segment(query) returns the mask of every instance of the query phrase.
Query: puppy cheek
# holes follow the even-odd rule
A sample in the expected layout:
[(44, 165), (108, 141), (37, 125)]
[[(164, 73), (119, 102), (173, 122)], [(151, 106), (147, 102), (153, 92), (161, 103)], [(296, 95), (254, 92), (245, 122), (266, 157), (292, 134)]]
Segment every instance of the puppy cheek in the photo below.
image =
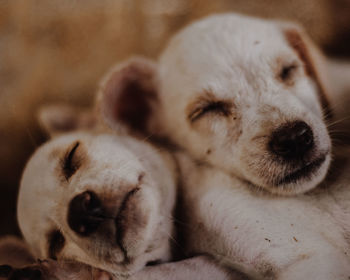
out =
[(239, 162), (238, 167), (240, 171), (242, 177), (258, 186), (264, 186), (269, 184), (269, 179), (273, 179), (279, 173), (283, 172), (283, 168), (280, 164), (276, 164), (268, 148), (269, 137), (253, 137), (249, 139), (242, 139), (241, 144), (239, 148)]
[(125, 225), (126, 230), (123, 234), (123, 242), (129, 256), (137, 256), (143, 253), (147, 246), (149, 241), (152, 237), (156, 228), (157, 221), (156, 217), (159, 216), (159, 204), (160, 198), (158, 194), (151, 191), (147, 189), (143, 189), (134, 196), (128, 205), (126, 210), (126, 214), (122, 221)]
[(314, 140), (316, 149), (316, 153), (324, 153), (328, 151), (330, 152), (332, 148), (331, 139), (328, 131), (326, 126), (323, 122), (317, 121), (311, 123), (314, 134)]
[(299, 81), (296, 85), (294, 93), (305, 107), (304, 107), (307, 112), (311, 112), (320, 119), (322, 120), (324, 118), (323, 113), (322, 105), (320, 102), (319, 97), (317, 93), (317, 87), (316, 83), (312, 80), (306, 77), (305, 77)]

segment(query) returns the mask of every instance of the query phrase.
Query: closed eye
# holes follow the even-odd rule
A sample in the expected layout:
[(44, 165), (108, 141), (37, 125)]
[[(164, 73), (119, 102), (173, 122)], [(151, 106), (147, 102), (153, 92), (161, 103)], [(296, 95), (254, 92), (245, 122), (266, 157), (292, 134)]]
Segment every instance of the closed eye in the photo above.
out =
[(210, 102), (205, 105), (200, 107), (196, 109), (192, 112), (190, 113), (189, 118), (191, 122), (194, 122), (199, 119), (203, 116), (210, 113), (219, 114), (224, 116), (228, 116), (230, 113), (230, 106), (231, 105), (226, 102), (220, 101), (213, 101), (215, 102)]
[(296, 63), (292, 63), (294, 64), (291, 64), (283, 66), (279, 73), (279, 79), (283, 82), (289, 82), (293, 77), (298, 68), (298, 65)]
[(56, 260), (57, 260), (57, 254), (61, 252), (65, 244), (65, 239), (61, 231), (57, 230), (52, 230), (48, 235), (48, 254), (49, 258)]
[(67, 181), (77, 170), (78, 170), (81, 164), (81, 161), (75, 157), (75, 154), (80, 144), (80, 142), (76, 142), (69, 150), (65, 155), (62, 162), (62, 167), (63, 173)]

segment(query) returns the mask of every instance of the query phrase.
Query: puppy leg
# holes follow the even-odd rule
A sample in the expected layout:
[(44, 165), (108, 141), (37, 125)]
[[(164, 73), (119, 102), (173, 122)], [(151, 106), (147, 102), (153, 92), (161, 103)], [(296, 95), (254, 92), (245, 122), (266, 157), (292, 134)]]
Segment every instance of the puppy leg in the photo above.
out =
[(127, 279), (134, 280), (161, 280), (165, 279), (170, 280), (180, 280), (184, 279), (199, 280), (210, 280), (214, 279), (219, 280), (242, 280), (247, 278), (231, 270), (229, 270), (215, 263), (212, 259), (207, 256), (198, 256), (195, 257), (176, 262), (162, 264), (154, 266), (147, 267), (129, 278)]
[(177, 262), (169, 263), (148, 267), (129, 277), (125, 278), (121, 276), (113, 276), (108, 273), (83, 264), (68, 262), (59, 262), (52, 260), (47, 260), (19, 269), (14, 269), (10, 266), (0, 267), (0, 279), (17, 280), (49, 280), (53, 279), (58, 280), (88, 280), (86, 279), (96, 280), (161, 280), (165, 279), (170, 280), (181, 280), (185, 279), (198, 280), (210, 280), (214, 279), (221, 280), (242, 280), (247, 278), (231, 270), (225, 269), (206, 256), (199, 256)]

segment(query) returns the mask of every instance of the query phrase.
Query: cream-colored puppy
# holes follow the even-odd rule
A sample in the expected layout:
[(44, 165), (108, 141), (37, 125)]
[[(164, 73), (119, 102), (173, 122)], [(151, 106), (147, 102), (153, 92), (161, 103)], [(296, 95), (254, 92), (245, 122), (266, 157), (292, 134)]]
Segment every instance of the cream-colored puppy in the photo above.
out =
[[(158, 64), (142, 59), (135, 59), (117, 66), (106, 79), (102, 85), (97, 104), (104, 120), (113, 128), (118, 128), (108, 121), (112, 115), (133, 129), (137, 128), (142, 133), (166, 137), (193, 157), (195, 162), (183, 155), (179, 156), (183, 179), (182, 193), (184, 204), (183, 218), (186, 225), (187, 249), (191, 252), (209, 253), (229, 266), (245, 273), (252, 279), (346, 279), (350, 276), (349, 244), (348, 239), (350, 231), (348, 220), (350, 211), (348, 186), (349, 178), (343, 175), (343, 180), (324, 185), (330, 189), (307, 194), (301, 194), (314, 188), (324, 179), (329, 167), (331, 147), (325, 121), (331, 114), (326, 96), (327, 83), (320, 54), (298, 27), (293, 25), (256, 19), (231, 14), (214, 16), (195, 23), (179, 33), (171, 41), (161, 56)], [(299, 195), (295, 197), (272, 196), (271, 194)]]
[[(65, 259), (78, 261), (107, 271), (124, 274), (137, 271), (148, 262), (169, 260), (170, 256), (169, 238), (174, 230), (171, 218), (176, 196), (176, 174), (174, 170), (172, 158), (167, 153), (157, 152), (150, 145), (126, 136), (118, 136), (104, 131), (84, 131), (80, 130), (55, 137), (36, 151), (26, 166), (21, 182), (18, 201), (18, 222), (23, 235), (37, 258)], [(74, 114), (59, 116), (58, 110), (52, 108), (41, 113), (43, 120), (52, 134), (73, 124)]]
[[(172, 39), (160, 57), (158, 64), (144, 59), (134, 59), (116, 67), (110, 76), (118, 86), (104, 85), (102, 91), (120, 101), (113, 110), (103, 114), (119, 114), (121, 120), (149, 133), (167, 137), (178, 146), (183, 148), (196, 159), (208, 163), (240, 178), (259, 188), (276, 194), (291, 195), (306, 192), (321, 182), (327, 172), (331, 156), (331, 144), (324, 120), (331, 117), (330, 106), (327, 100), (328, 85), (323, 57), (298, 26), (292, 24), (258, 19), (232, 14), (225, 14), (206, 18), (191, 25), (180, 32)], [(111, 102), (110, 98), (105, 98), (105, 102)]]
[[(135, 279), (183, 279), (187, 277), (193, 279), (231, 279), (234, 275), (219, 267), (207, 257), (201, 256), (174, 263), (161, 265), (141, 270), (147, 263), (162, 263), (171, 259), (170, 239), (174, 234), (172, 217), (176, 198), (177, 172), (174, 159), (169, 153), (155, 148), (149, 144), (131, 137), (113, 134), (109, 131), (98, 127), (93, 128), (93, 122), (90, 114), (80, 114), (68, 108), (51, 107), (41, 112), (41, 119), (48, 132), (54, 137), (36, 151), (27, 164), (22, 177), (18, 201), (18, 220), (21, 231), (35, 258), (52, 260), (16, 270), (6, 266), (0, 269), (0, 274), (14, 275), (35, 279), (41, 275), (42, 279), (85, 279), (90, 273), (94, 279), (106, 279), (107, 276), (117, 280), (126, 278)], [(4, 249), (6, 254), (14, 245), (5, 243)], [(1, 259), (7, 258), (0, 250)], [(109, 272), (109, 276), (99, 270)], [(8, 258), (10, 266), (12, 259)]]

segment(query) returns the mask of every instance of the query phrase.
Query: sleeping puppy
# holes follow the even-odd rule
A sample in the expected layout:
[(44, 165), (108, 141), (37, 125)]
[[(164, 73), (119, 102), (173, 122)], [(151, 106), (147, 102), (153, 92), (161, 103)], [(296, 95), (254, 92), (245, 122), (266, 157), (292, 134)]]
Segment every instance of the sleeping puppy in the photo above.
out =
[[(327, 70), (321, 54), (299, 27), (292, 24), (258, 19), (232, 14), (224, 14), (209, 17), (192, 24), (173, 37), (157, 63), (141, 58), (133, 59), (117, 66), (109, 76), (110, 82), (102, 84), (100, 99), (107, 103), (117, 99), (117, 106), (110, 110), (102, 110), (103, 115), (119, 115), (120, 120), (149, 134), (166, 137), (198, 160), (219, 168), (244, 180), (256, 188), (276, 194), (293, 195), (306, 192), (322, 181), (327, 172), (331, 157), (331, 142), (326, 127), (325, 120), (331, 117), (330, 106), (327, 99), (330, 85), (327, 81)], [(108, 107), (101, 103), (100, 107)]]
[[(27, 164), (22, 177), (18, 200), (18, 222), (23, 235), (37, 258), (45, 258), (74, 260), (111, 272), (126, 274), (137, 271), (148, 262), (158, 261), (163, 262), (170, 259), (169, 235), (173, 234), (173, 224), (171, 218), (176, 196), (176, 174), (172, 158), (167, 153), (157, 152), (150, 145), (126, 136), (117, 136), (107, 132), (90, 129), (90, 132), (81, 130), (57, 136), (38, 149)], [(78, 120), (74, 122), (74, 112), (62, 111), (63, 116), (59, 116), (59, 108), (49, 108), (41, 113), (41, 118), (51, 135), (55, 135), (73, 127), (87, 124), (85, 116), (81, 115)]]
[[(91, 279), (165, 279), (183, 279), (187, 277), (194, 279), (230, 279), (234, 276), (218, 266), (205, 255), (170, 264), (159, 265), (142, 270), (147, 263), (162, 263), (171, 259), (171, 251), (170, 240), (174, 234), (172, 216), (176, 199), (177, 169), (173, 158), (168, 152), (159, 150), (147, 143), (128, 136), (116, 135), (105, 129), (95, 126), (91, 116), (86, 113), (79, 114), (73, 109), (58, 107), (50, 107), (40, 113), (42, 124), (53, 138), (37, 150), (26, 165), (21, 182), (18, 201), (18, 220), (21, 231), (35, 258), (48, 260), (16, 270), (9, 266), (0, 267), (0, 274), (14, 279), (86, 279), (90, 275)], [(10, 250), (14, 252), (25, 245), (4, 242), (5, 246), (0, 246), (0, 257)], [(6, 256), (9, 265), (18, 266), (16, 262)]]
[[(341, 180), (323, 186), (329, 190), (315, 190), (306, 194), (302, 194), (316, 187), (324, 178), (330, 163), (331, 145), (325, 122), (331, 115), (326, 97), (327, 86), (319, 53), (297, 27), (286, 24), (259, 20), (235, 15), (222, 15), (208, 18), (193, 24), (173, 38), (157, 64), (144, 59), (135, 59), (119, 65), (106, 77), (97, 100), (97, 109), (105, 122), (116, 130), (119, 126), (117, 122), (111, 122), (111, 116), (146, 135), (165, 136), (195, 159), (191, 160), (183, 152), (178, 155), (183, 187), (180, 192), (184, 203), (183, 219), (188, 251), (192, 253), (208, 253), (228, 266), (244, 273), (252, 279), (345, 279), (350, 278), (349, 239), (350, 227), (349, 220), (350, 206), (349, 177), (342, 173)], [(288, 197), (276, 196), (271, 194), (282, 194)]]

